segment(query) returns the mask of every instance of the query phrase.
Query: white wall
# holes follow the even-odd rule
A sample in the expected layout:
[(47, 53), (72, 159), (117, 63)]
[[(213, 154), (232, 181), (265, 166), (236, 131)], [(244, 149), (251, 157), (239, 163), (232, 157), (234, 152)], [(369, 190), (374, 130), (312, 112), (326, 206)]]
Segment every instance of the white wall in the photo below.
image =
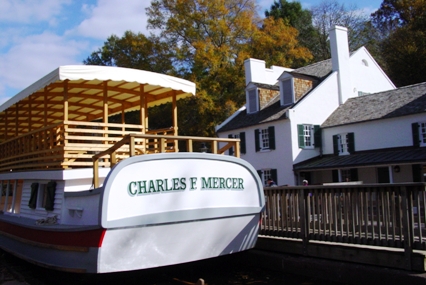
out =
[(279, 76), (285, 71), (291, 71), (294, 69), (277, 66), (271, 66), (271, 68), (266, 68), (266, 64), (264, 60), (250, 58), (244, 61), (245, 73), (246, 87), (250, 82), (259, 83), (274, 85), (277, 81)]
[(337, 73), (335, 72), (319, 85), (305, 98), (298, 102), (296, 106), (289, 110), (289, 115), (291, 123), (292, 151), (294, 163), (297, 163), (313, 157), (319, 155), (319, 148), (312, 149), (300, 149), (298, 146), (298, 139), (297, 124), (306, 124), (321, 125), (338, 106), (338, 98)]
[(358, 91), (369, 93), (375, 93), (388, 90), (395, 89), (394, 85), (373, 58), (363, 46), (350, 56), (350, 64), (353, 89), (353, 97), (358, 97)]
[(425, 121), (425, 116), (421, 114), (416, 115), (371, 121), (328, 128), (323, 128), (323, 148), (324, 154), (333, 154), (333, 147), (332, 136), (341, 133), (353, 132), (355, 139), (355, 151), (361, 151), (375, 149), (399, 147), (411, 146), (413, 145), (411, 124), (417, 122)]
[[(237, 134), (241, 132), (245, 132), (246, 146), (246, 154), (241, 154), (241, 158), (249, 162), (256, 170), (267, 169), (277, 169), (278, 178), (277, 184), (282, 185), (287, 184), (294, 185), (293, 163), (291, 153), (291, 147), (290, 124), (288, 120), (281, 120), (272, 122), (248, 127), (244, 129), (239, 129), (218, 134), (222, 138), (227, 138), (229, 134)], [(276, 149), (256, 152), (255, 149), (255, 129), (264, 129), (271, 126), (275, 126), (275, 139)]]

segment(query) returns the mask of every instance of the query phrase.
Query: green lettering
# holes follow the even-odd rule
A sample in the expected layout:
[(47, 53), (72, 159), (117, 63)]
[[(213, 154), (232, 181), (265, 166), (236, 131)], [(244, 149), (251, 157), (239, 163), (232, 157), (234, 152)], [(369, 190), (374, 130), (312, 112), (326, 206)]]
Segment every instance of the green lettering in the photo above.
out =
[(133, 182), (130, 182), (128, 187), (128, 191), (131, 196), (135, 196), (137, 193), (136, 186), (136, 182), (132, 181)]
[(184, 190), (186, 189), (186, 178), (180, 178), (181, 188), (179, 189)]
[(239, 185), (238, 189), (244, 189), (243, 182), (245, 181), (241, 178), (237, 179), (239, 180)]
[(163, 186), (164, 182), (164, 180), (158, 179), (156, 180), (157, 184), (157, 191), (165, 191)]
[(219, 188), (221, 189), (225, 189), (226, 188), (225, 185), (225, 179), (222, 177), (220, 177), (219, 180), (219, 185), (220, 183)]
[(140, 194), (147, 193), (146, 188), (146, 181), (138, 181), (138, 187), (139, 189), (138, 194)]
[(217, 189), (218, 187), (218, 181), (219, 183), (218, 179), (219, 181), (218, 177), (214, 177), (213, 180), (213, 188)]
[(155, 185), (153, 180), (150, 180), (149, 183), (149, 189), (148, 193), (155, 193), (156, 191)]
[(211, 178), (208, 178), (207, 181), (205, 177), (200, 178), (202, 179), (202, 189), (209, 188), (211, 188)]
[(179, 185), (179, 178), (174, 178), (172, 179), (173, 185), (173, 190), (180, 190)]
[(227, 189), (231, 189), (232, 187), (232, 178), (227, 178), (226, 181), (226, 187)]
[(194, 190), (196, 189), (195, 185), (197, 181), (197, 178), (195, 177), (190, 177), (190, 180), (191, 186), (190, 190)]
[(237, 178), (232, 178), (233, 183), (232, 188), (235, 189), (237, 188)]

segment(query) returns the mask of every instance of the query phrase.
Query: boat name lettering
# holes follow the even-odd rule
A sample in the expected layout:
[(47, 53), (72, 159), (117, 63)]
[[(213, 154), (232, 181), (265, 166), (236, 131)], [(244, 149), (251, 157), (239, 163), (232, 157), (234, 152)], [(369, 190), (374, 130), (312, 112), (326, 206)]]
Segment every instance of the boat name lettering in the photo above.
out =
[(161, 179), (149, 180), (131, 181), (128, 185), (128, 192), (130, 196), (134, 196), (148, 194), (182, 191), (188, 189), (192, 191), (197, 189), (206, 190), (244, 190), (244, 181), (242, 178), (222, 177), (201, 177), (199, 180), (198, 177), (189, 177), (189, 179), (185, 178), (177, 178)]

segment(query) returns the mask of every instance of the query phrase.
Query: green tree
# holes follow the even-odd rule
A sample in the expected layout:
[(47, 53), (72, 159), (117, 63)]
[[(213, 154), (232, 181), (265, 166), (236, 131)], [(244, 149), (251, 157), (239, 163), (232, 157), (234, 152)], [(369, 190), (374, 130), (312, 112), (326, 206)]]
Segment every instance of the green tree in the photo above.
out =
[(425, 81), (424, 76), (426, 69), (426, 0), (420, 0), (402, 1), (394, 0), (384, 0), (378, 10), (371, 15), (371, 21), (373, 26), (377, 28), (380, 40), (379, 47), (381, 54), (386, 65), (386, 72), (397, 86), (401, 86), (419, 83)]
[(315, 50), (315, 42), (311, 40), (316, 37), (317, 32), (312, 23), (312, 18), (311, 11), (304, 9), (299, 1), (289, 2), (285, 0), (279, 0), (274, 2), (271, 6), (270, 10), (265, 10), (265, 17), (272, 17), (275, 19), (283, 19), (286, 24), (291, 26), (298, 30), (298, 40), (300, 45), (307, 48), (312, 51)]
[[(272, 43), (277, 43), (279, 36), (273, 34), (274, 30), (269, 28), (256, 13), (255, 0), (222, 0), (218, 1), (198, 0), (153, 0), (147, 9), (148, 21), (148, 28), (161, 31), (159, 36), (169, 47), (174, 47), (175, 57), (174, 65), (182, 76), (196, 83), (199, 100), (193, 100), (193, 108), (188, 110), (188, 114), (197, 109), (204, 117), (194, 122), (202, 124), (193, 128), (193, 131), (204, 132), (203, 128), (209, 128), (209, 134), (214, 135), (213, 127), (224, 120), (245, 103), (245, 97), (244, 60), (255, 55), (265, 57), (266, 53), (261, 53), (255, 46), (260, 43), (260, 39), (269, 37)], [(286, 36), (291, 48), (280, 52), (285, 53), (289, 50), (294, 53), (287, 56), (285, 63), (294, 64), (300, 58), (310, 56), (308, 52), (295, 52), (297, 44), (297, 31), (291, 31)], [(269, 63), (278, 65), (276, 61), (286, 56), (278, 56), (279, 51), (284, 45), (278, 46), (268, 46), (269, 50), (275, 54), (267, 59)], [(277, 34), (282, 33), (283, 29), (277, 29)], [(199, 133), (191, 133), (195, 135)]]
[(168, 74), (174, 74), (174, 68), (172, 64), (172, 59), (173, 55), (166, 44), (160, 41), (159, 38), (153, 36), (149, 38), (140, 33), (136, 34), (127, 30), (121, 38), (115, 35), (110, 36), (101, 48), (91, 54), (83, 63), (89, 65), (118, 66), (139, 69)]

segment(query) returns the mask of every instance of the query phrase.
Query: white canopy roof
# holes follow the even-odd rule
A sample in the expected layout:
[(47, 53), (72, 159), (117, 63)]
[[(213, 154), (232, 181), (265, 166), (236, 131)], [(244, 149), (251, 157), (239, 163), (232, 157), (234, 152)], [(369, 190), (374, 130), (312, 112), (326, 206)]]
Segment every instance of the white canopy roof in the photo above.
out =
[[(165, 99), (164, 94), (173, 90), (178, 91), (177, 99), (183, 98), (191, 95), (195, 95), (195, 84), (189, 81), (170, 76), (147, 71), (125, 68), (100, 66), (78, 65), (71, 65), (69, 66), (61, 66), (45, 76), (22, 91), (0, 106), (0, 112), (2, 112), (14, 104), (37, 92), (44, 92), (44, 88), (48, 87), (52, 84), (65, 81), (80, 83), (88, 86), (93, 85), (100, 85), (101, 82), (108, 81), (108, 86), (120, 88), (122, 92), (127, 90), (133, 93), (139, 91), (139, 86), (144, 84), (144, 92), (148, 95), (159, 96), (158, 100), (149, 100), (156, 101), (155, 105), (164, 103), (170, 101), (170, 99)], [(81, 88), (69, 88), (68, 93), (82, 92)], [(117, 94), (109, 94), (119, 100)], [(92, 92), (92, 96), (100, 92)], [(91, 91), (86, 93), (90, 95)]]

